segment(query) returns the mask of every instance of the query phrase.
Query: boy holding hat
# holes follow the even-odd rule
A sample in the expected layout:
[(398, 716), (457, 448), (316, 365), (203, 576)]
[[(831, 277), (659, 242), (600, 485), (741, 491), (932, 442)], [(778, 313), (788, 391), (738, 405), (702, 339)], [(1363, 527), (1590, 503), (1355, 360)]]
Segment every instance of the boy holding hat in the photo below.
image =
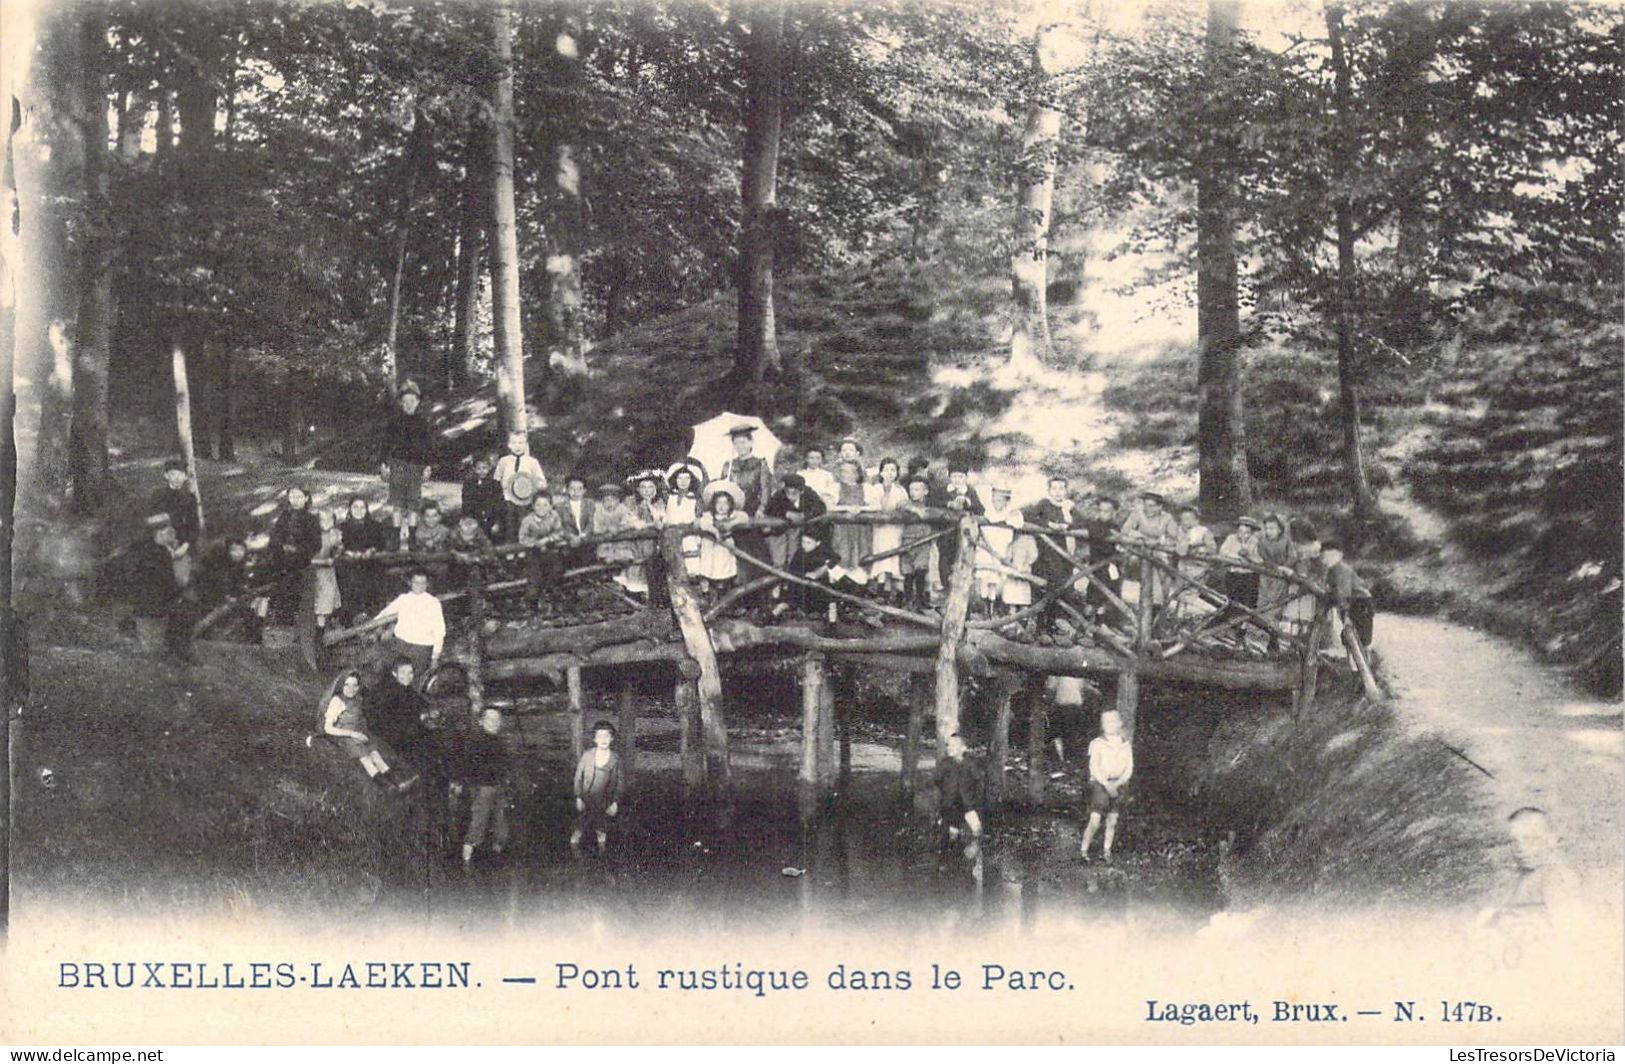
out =
[(517, 538), (519, 524), (529, 511), (536, 496), (545, 492), (547, 483), (539, 462), (529, 451), (528, 436), (523, 430), (509, 433), (507, 444), (508, 450), (498, 461), (495, 468), (495, 478), (503, 490), (505, 505), (502, 542), (514, 542)]
[(418, 384), (408, 379), (398, 390), (398, 406), (391, 414), (385, 432), (379, 464), (380, 476), (387, 481), (390, 505), (398, 514), (416, 510), (420, 506), (423, 480), (429, 476), (434, 456), (433, 434), (427, 419), (419, 410), (421, 396)]

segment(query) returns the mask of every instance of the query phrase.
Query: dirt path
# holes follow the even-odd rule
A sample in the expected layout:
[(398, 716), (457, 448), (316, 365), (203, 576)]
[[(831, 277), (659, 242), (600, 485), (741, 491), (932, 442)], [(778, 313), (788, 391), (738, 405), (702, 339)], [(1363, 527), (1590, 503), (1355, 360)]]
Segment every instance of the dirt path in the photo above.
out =
[(1622, 703), (1592, 699), (1516, 643), (1446, 621), (1382, 613), (1377, 620), (1375, 643), (1402, 719), (1419, 731), (1433, 733), (1489, 772), (1494, 779), (1486, 779), (1500, 817), (1523, 805), (1536, 805), (1550, 812), (1570, 863), (1592, 888), (1617, 900), (1625, 859), (1625, 827), (1621, 817), (1625, 796), (1625, 732), (1622, 727)]

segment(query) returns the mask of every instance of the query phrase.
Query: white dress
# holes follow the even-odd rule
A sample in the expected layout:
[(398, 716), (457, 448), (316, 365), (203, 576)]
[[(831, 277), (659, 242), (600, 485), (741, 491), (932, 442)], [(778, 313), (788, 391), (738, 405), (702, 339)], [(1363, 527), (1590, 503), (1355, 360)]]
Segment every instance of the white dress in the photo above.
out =
[(984, 516), (986, 521), (996, 522), (1015, 527), (993, 527), (985, 524), (981, 530), (982, 539), (978, 544), (975, 561), (978, 587), (984, 599), (1002, 598), (1002, 588), (1007, 581), (1000, 567), (1004, 567), (1016, 534), (1014, 529), (1024, 524), (1021, 512), (1012, 505), (1001, 511), (989, 509)]
[(736, 556), (721, 544), (732, 545), (731, 527), (734, 522), (733, 518), (726, 519), (721, 530), (720, 542), (717, 534), (718, 528), (713, 516), (708, 514), (701, 517), (701, 525), (709, 534), (698, 537), (700, 541), (700, 551), (696, 568), (696, 575), (714, 581), (730, 580), (738, 574), (738, 562)]
[[(889, 485), (871, 484), (866, 488), (866, 505), (868, 509), (883, 512), (899, 510), (909, 502), (906, 491), (900, 484)], [(904, 526), (900, 524), (877, 525), (873, 532), (872, 553), (879, 553), (897, 548), (901, 545)], [(875, 561), (869, 568), (870, 577), (890, 576), (902, 579), (901, 563), (903, 558), (899, 554)]]
[[(682, 525), (691, 524), (697, 520), (697, 500), (692, 496), (673, 494), (666, 499), (665, 520), (668, 525)], [(699, 566), (702, 538), (697, 535), (685, 535), (682, 540), (681, 549), (687, 574), (691, 576), (699, 575)]]

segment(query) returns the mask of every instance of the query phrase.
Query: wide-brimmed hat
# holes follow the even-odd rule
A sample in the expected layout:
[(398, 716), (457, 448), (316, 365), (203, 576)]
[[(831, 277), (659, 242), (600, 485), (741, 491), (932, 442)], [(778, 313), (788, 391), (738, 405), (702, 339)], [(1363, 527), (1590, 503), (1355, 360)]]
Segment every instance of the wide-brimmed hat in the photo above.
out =
[(741, 423), (730, 428), (726, 434), (731, 438), (754, 434), (757, 430), (757, 426), (746, 423)]
[(854, 436), (849, 435), (842, 438), (837, 445), (837, 450), (842, 446), (848, 443), (852, 444), (860, 455), (864, 454), (865, 450), (860, 441)]
[(1149, 501), (1153, 501), (1161, 505), (1166, 505), (1166, 499), (1162, 494), (1152, 491), (1145, 491), (1140, 493), (1140, 498)]
[(610, 495), (621, 496), (625, 494), (625, 490), (622, 485), (612, 482), (607, 482), (600, 485), (596, 493), (600, 495)]
[(1242, 515), (1237, 522), (1238, 527), (1250, 527), (1256, 531), (1261, 529), (1261, 523), (1258, 519), (1248, 515)]
[(716, 495), (721, 494), (727, 494), (732, 500), (736, 509), (744, 506), (745, 498), (743, 490), (736, 484), (728, 480), (717, 480), (706, 485), (702, 492), (702, 501), (706, 509), (710, 507)]
[(700, 461), (692, 457), (688, 457), (673, 463), (667, 468), (664, 475), (668, 485), (675, 489), (675, 477), (677, 473), (684, 471), (689, 472), (693, 478), (695, 489), (703, 486), (707, 479), (707, 475), (703, 465)]
[(523, 503), (531, 501), (536, 495), (538, 491), (538, 484), (529, 474), (520, 473), (513, 477), (509, 485), (509, 491), (513, 497)]
[(630, 488), (635, 489), (638, 484), (644, 481), (650, 481), (658, 486), (663, 483), (665, 476), (661, 469), (647, 468), (634, 473), (628, 477), (625, 483)]

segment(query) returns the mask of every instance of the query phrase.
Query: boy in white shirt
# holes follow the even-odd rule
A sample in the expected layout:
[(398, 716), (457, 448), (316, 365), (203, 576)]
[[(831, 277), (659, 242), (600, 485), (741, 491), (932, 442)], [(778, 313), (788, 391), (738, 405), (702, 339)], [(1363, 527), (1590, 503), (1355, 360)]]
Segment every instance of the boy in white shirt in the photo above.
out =
[(516, 541), (519, 525), (524, 517), (529, 513), (534, 499), (545, 494), (547, 486), (546, 478), (537, 459), (529, 453), (527, 433), (517, 430), (508, 435), (508, 451), (499, 458), (493, 476), (502, 489), (506, 504), (503, 541), (511, 543)]
[(1123, 791), (1133, 774), (1133, 758), (1132, 747), (1124, 732), (1122, 718), (1116, 710), (1105, 710), (1101, 716), (1102, 735), (1092, 740), (1088, 748), (1089, 770), (1089, 817), (1084, 831), (1080, 853), (1085, 861), (1089, 860), (1089, 849), (1104, 818), (1102, 857), (1109, 864), (1112, 860), (1112, 849)]
[(429, 592), (429, 575), (424, 569), (416, 569), (409, 575), (410, 590), (398, 596), (380, 611), (378, 618), (394, 615), (396, 622), (386, 657), (403, 656), (412, 662), (416, 676), (424, 678), (439, 661), (446, 633), (446, 627), (442, 605), (438, 598)]

